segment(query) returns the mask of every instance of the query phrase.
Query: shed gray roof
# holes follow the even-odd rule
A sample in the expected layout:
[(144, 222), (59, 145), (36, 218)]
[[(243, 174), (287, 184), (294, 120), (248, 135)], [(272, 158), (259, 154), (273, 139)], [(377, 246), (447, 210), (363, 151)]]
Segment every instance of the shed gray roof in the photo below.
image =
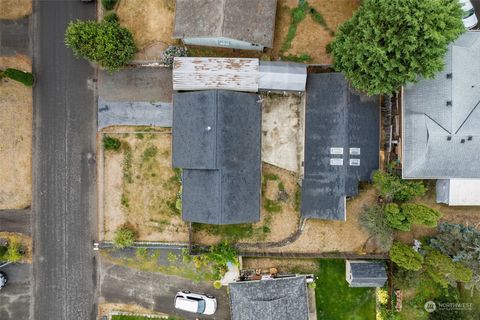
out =
[(273, 47), (273, 41), (277, 0), (264, 0), (260, 1), (242, 0), (177, 0), (176, 4), (175, 23), (173, 35), (174, 38), (217, 37), (222, 37), (234, 39), (262, 45), (268, 47)]
[(269, 280), (255, 281), (237, 282), (229, 284), (231, 312), (232, 320), (308, 320), (308, 302), (306, 281), (303, 275), (298, 277), (273, 279)]
[[(378, 169), (379, 159), (379, 108), (378, 97), (370, 97), (362, 96), (350, 89), (342, 74), (338, 73), (323, 73), (308, 75), (306, 104), (304, 178), (302, 185), (302, 205), (301, 210), (302, 216), (316, 218), (332, 220), (345, 220), (345, 197), (357, 195), (358, 190), (358, 182), (369, 180), (373, 170)], [(360, 161), (358, 167), (349, 161)], [(336, 160), (339, 165), (332, 165)]]
[(409, 85), (404, 89), (403, 112), (404, 116), (403, 127), (403, 178), (480, 178), (480, 110), (478, 106), (480, 102), (480, 60), (477, 55), (480, 50), (480, 32), (467, 32), (451, 45), (445, 59), (445, 69), (436, 75), (435, 79), (425, 79), (414, 85)]
[(352, 277), (350, 287), (383, 287), (387, 280), (387, 276), (385, 263), (381, 262), (352, 261), (348, 261), (350, 264), (350, 269)]
[(173, 166), (183, 169), (182, 215), (185, 220), (195, 222), (213, 224), (228, 224), (254, 222), (259, 220), (261, 173), (261, 108), (256, 95), (252, 94), (226, 91), (211, 90), (174, 94), (173, 132)]

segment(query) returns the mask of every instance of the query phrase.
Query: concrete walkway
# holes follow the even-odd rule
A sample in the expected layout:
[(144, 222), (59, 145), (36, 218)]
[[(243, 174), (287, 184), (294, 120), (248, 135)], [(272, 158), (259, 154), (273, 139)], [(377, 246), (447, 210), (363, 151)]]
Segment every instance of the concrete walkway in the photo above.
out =
[(98, 97), (98, 130), (115, 125), (153, 126), (164, 127), (171, 127), (172, 123), (173, 111), (171, 103), (155, 102), (139, 102), (109, 101), (105, 101), (102, 97)]

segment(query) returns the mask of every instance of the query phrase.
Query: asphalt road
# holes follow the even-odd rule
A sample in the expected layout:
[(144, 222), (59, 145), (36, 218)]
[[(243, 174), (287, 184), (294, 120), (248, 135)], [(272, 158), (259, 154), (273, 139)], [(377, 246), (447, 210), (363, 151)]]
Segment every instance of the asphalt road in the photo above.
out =
[(12, 264), (0, 269), (1, 271), (6, 273), (8, 278), (8, 284), (0, 292), (0, 319), (5, 320), (28, 320), (31, 316), (31, 288), (32, 284), (31, 271), (32, 266), (29, 264)]
[(34, 190), (33, 209), (35, 213), (35, 221), (33, 225), (33, 235), (35, 243), (33, 273), (35, 282), (33, 291), (34, 299), (33, 315), (35, 319), (78, 320), (94, 319), (96, 315), (95, 296), (96, 263), (92, 248), (95, 226), (95, 163), (94, 159), (95, 145), (95, 116), (94, 93), (87, 87), (87, 79), (93, 77), (94, 70), (86, 61), (74, 58), (70, 50), (65, 47), (64, 35), (68, 22), (77, 19), (95, 19), (95, 7), (93, 3), (87, 4), (77, 1), (64, 1), (34, 0), (33, 31), (33, 69), (37, 79), (33, 94), (34, 102)]
[[(230, 311), (227, 292), (225, 288), (218, 290), (213, 288), (213, 285), (209, 283), (195, 283), (189, 280), (173, 276), (168, 276), (157, 273), (145, 272), (117, 265), (102, 261), (100, 271), (100, 283), (101, 299), (111, 303), (137, 304), (149, 309), (186, 319), (211, 319), (226, 320), (230, 319)], [(216, 297), (218, 306), (217, 311), (213, 316), (201, 316), (181, 311), (174, 308), (174, 298), (176, 293), (182, 290), (189, 290), (193, 292), (212, 294)]]
[(31, 231), (30, 225), (31, 213), (29, 209), (24, 210), (0, 210), (0, 231), (15, 232), (22, 233), (30, 235)]

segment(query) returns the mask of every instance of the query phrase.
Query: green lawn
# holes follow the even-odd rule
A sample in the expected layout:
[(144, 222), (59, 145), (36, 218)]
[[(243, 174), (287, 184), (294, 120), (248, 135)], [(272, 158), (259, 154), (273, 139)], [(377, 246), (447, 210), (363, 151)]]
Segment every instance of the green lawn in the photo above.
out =
[(349, 288), (345, 278), (345, 260), (330, 260), (324, 259), (319, 261), (319, 268), (315, 275), (317, 276), (316, 285), (316, 299), (317, 315), (318, 319), (339, 320), (364, 320), (375, 319), (376, 315), (375, 290), (372, 288)]

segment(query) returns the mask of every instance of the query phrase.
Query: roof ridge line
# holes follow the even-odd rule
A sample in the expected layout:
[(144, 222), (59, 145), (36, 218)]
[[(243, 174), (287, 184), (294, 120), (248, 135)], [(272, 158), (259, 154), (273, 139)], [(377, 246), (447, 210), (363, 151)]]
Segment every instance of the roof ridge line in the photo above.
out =
[(218, 205), (220, 206), (219, 210), (220, 214), (218, 218), (218, 222), (219, 224), (223, 224), (223, 214), (224, 210), (223, 205), (223, 198), (222, 187), (223, 181), (222, 176), (223, 172), (221, 168), (219, 168), (218, 163), (218, 136), (219, 132), (218, 127), (218, 114), (219, 116), (218, 100), (219, 90), (214, 90), (215, 96), (215, 166), (219, 172), (220, 177), (218, 178), (220, 179), (219, 198), (220, 200)]

